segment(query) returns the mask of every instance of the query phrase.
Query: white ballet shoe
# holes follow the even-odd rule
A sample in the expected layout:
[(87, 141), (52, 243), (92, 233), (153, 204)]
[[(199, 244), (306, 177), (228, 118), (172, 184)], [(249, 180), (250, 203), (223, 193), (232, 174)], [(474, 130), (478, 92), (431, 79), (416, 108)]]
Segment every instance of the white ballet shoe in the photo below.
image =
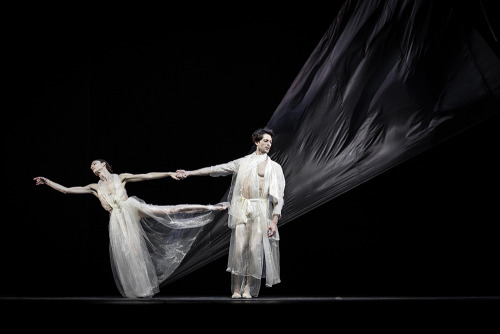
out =
[(248, 299), (252, 298), (252, 297), (249, 292), (244, 292), (242, 296), (243, 298), (247, 298)]
[(229, 205), (229, 202), (223, 202), (216, 205), (210, 205), (208, 206), (210, 210), (217, 211), (222, 211), (228, 209)]
[(240, 298), (242, 297), (240, 293), (236, 292), (235, 291), (231, 297), (231, 298), (238, 299), (236, 298)]

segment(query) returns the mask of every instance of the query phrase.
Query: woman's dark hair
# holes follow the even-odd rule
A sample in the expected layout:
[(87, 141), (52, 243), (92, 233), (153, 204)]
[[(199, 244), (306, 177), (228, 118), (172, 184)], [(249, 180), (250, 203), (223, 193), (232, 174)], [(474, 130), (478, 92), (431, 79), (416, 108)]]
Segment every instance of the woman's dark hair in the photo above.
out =
[(274, 133), (272, 129), (268, 128), (260, 128), (256, 130), (255, 130), (253, 134), (252, 135), (252, 140), (255, 144), (255, 142), (259, 142), (263, 138), (264, 134), (267, 134), (271, 136), (271, 139), (274, 135)]
[(106, 167), (107, 170), (111, 173), (113, 173), (112, 167), (110, 163), (103, 159), (95, 159), (95, 161), (100, 161), (101, 163), (105, 163)]

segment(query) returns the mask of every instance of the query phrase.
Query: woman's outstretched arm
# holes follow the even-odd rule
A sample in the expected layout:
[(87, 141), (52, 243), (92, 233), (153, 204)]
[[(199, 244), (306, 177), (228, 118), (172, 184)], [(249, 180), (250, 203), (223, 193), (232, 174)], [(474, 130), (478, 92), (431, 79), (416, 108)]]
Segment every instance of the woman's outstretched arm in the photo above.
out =
[(45, 184), (58, 191), (64, 194), (96, 194), (96, 188), (95, 184), (92, 184), (85, 186), (66, 187), (50, 180), (44, 177), (36, 177), (32, 180), (36, 180), (36, 186)]

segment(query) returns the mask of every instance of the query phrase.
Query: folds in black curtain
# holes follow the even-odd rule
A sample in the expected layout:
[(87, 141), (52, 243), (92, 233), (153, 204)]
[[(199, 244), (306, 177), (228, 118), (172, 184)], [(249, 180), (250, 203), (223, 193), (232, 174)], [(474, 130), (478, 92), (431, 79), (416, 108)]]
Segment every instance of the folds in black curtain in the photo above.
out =
[[(338, 15), (306, 62), (267, 124), (276, 134), (270, 156), (282, 165), (287, 182), (283, 215), (279, 227), (284, 225), (327, 202), (466, 129), (499, 113), (500, 107), (500, 58), (488, 42), (496, 42), (494, 32), (480, 2), (457, 5), (447, 1), (420, 1), (391, 0), (387, 1), (346, 1)], [(221, 213), (217, 220), (201, 233), (186, 260), (172, 276), (166, 280), (166, 284), (226, 254), (230, 236), (226, 213)], [(476, 17), (471, 16), (473, 10), (479, 13)], [(481, 29), (489, 35), (479, 34)]]

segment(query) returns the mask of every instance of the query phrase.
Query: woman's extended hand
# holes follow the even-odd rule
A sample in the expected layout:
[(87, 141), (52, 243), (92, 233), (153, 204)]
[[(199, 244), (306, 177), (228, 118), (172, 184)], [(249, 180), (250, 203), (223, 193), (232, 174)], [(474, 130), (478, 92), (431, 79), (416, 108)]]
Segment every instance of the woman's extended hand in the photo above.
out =
[(49, 180), (44, 177), (34, 177), (36, 178), (32, 179), (36, 181), (36, 185), (48, 184)]

